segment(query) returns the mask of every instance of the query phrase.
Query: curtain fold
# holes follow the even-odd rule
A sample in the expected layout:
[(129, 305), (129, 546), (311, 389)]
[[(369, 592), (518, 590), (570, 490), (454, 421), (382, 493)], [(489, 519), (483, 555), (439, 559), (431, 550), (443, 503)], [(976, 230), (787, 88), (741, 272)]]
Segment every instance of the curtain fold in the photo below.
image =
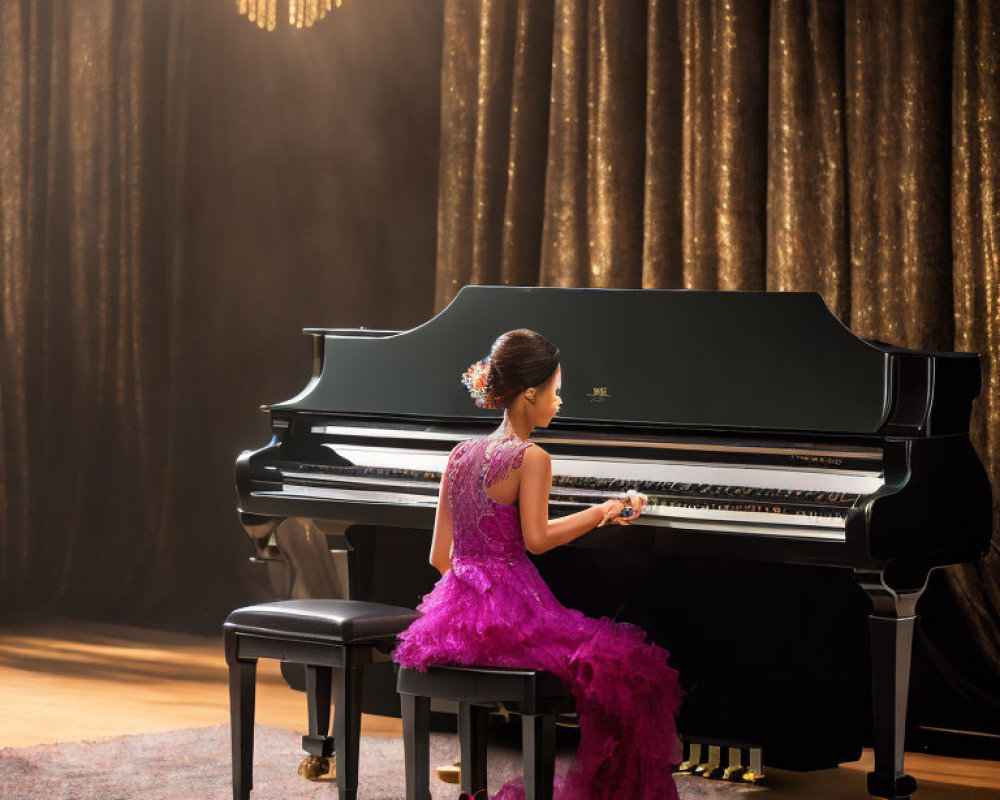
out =
[[(539, 266), (539, 281), (547, 285), (587, 285), (587, 205), (586, 182), (579, 177), (587, 175), (588, 155), (586, 131), (588, 100), (587, 33), (590, 27), (588, 0), (562, 0), (554, 4), (552, 72), (544, 203), (544, 218), (541, 256)], [(451, 34), (446, 28), (445, 38)], [(467, 282), (459, 279), (459, 286)]]
[(473, 176), (476, 162), (476, 127), (478, 112), (478, 40), (479, 16), (475, 5), (458, 0), (447, 0), (444, 9), (444, 28), (448, 32), (443, 45), (441, 88), (441, 124), (438, 217), (438, 277), (435, 294), (435, 308), (442, 309), (461, 288), (460, 277), (467, 282), (476, 282), (480, 270), (472, 263), (475, 213)]
[(682, 201), (683, 174), (676, 167), (676, 160), (684, 145), (684, 92), (682, 83), (674, 78), (684, 70), (684, 54), (681, 37), (681, 27), (676, 0), (650, 0), (647, 45), (645, 170), (643, 208), (643, 244), (641, 286), (649, 289), (684, 286), (683, 206)]
[(909, 347), (937, 350), (951, 349), (953, 334), (951, 290), (950, 185), (951, 7), (942, 2), (874, 2), (870, 0), (849, 0), (846, 16), (846, 79), (851, 289), (850, 327), (856, 334)]
[(769, 14), (761, 3), (682, 3), (685, 68), (681, 77), (684, 93), (684, 144), (681, 165), (684, 177), (683, 194), (684, 289), (764, 289), (764, 228), (766, 201), (767, 40)]
[[(858, 335), (925, 350), (974, 350), (985, 354), (988, 369), (972, 422), (972, 437), (1000, 498), (1000, 204), (997, 194), (1000, 147), (1000, 13), (990, 0), (773, 0), (769, 3), (674, 0), (616, 3), (599, 0), (550, 0), (553, 23), (540, 9), (534, 46), (551, 55), (551, 75), (538, 78), (538, 88), (549, 93), (550, 110), (518, 125), (518, 137), (547, 126), (541, 241), (535, 259), (536, 221), (509, 210), (522, 200), (513, 184), (488, 188), (504, 167), (493, 163), (481, 173), (482, 155), (502, 153), (507, 144), (484, 138), (476, 119), (531, 92), (523, 83), (511, 88), (464, 74), (442, 108), (443, 150), (439, 229), (457, 232), (469, 186), (479, 188), (476, 209), (494, 208), (495, 220), (476, 219), (479, 226), (505, 223), (505, 243), (524, 235), (523, 264), (500, 267), (482, 252), (469, 259), (470, 236), (441, 237), (437, 263), (438, 311), (467, 283), (511, 283), (571, 286), (818, 291), (836, 315)], [(948, 569), (948, 581), (984, 657), (1000, 676), (1000, 524), (995, 524), (992, 551), (981, 564)], [(454, 13), (445, 20), (445, 54), (481, 47), (500, 58), (487, 41), (498, 3), (463, 3), (460, 25)], [(517, 171), (520, 159), (508, 158), (507, 169)], [(531, 39), (521, 24), (517, 43)], [(509, 137), (502, 125), (493, 125), (496, 136)], [(466, 70), (482, 69), (467, 58)]]
[[(26, 336), (25, 302), (28, 276), (11, 266), (25, 261), (30, 247), (29, 226), (33, 223), (31, 199), (27, 191), (31, 162), (19, 158), (30, 126), (31, 112), (27, 87), (30, 80), (27, 28), (27, 2), (0, 4), (0, 29), (8, 32), (16, 46), (0, 49), (0, 99), (6, 112), (0, 115), (0, 276), (2, 280), (3, 360), (11, 380), (24, 384), (26, 380), (25, 342)], [(13, 459), (0, 458), (0, 508), (3, 512), (3, 524), (25, 528), (30, 515), (31, 472), (17, 468)], [(28, 455), (27, 399), (10, 391), (0, 382), (0, 412), (3, 416), (0, 426), (0, 452), (15, 454), (22, 462)], [(0, 536), (0, 588), (16, 593), (22, 590), (27, 563), (27, 541)]]
[(541, 250), (545, 181), (546, 125), (548, 118), (551, 75), (553, 10), (551, 5), (530, 0), (519, 0), (516, 13), (510, 119), (509, 152), (503, 209), (503, 223), (500, 274), (503, 283), (519, 285), (534, 281)]
[[(952, 284), (956, 349), (983, 353), (987, 357), (982, 394), (973, 407), (972, 438), (992, 480), (994, 493), (994, 520), (1000, 520), (1000, 6), (987, 0), (958, 0), (955, 8), (951, 106), (953, 149), (951, 163), (952, 197), (950, 224), (954, 259)], [(991, 669), (1000, 675), (1000, 538), (995, 531), (991, 550), (979, 565), (959, 565), (948, 570), (949, 583)]]
[(769, 40), (769, 105), (766, 227), (767, 231), (766, 288), (773, 291), (817, 291), (823, 295), (831, 309), (843, 321), (850, 317), (850, 273), (848, 257), (844, 75), (845, 63), (842, 10), (836, 3), (817, 3), (806, 0), (780, 0), (772, 4)]

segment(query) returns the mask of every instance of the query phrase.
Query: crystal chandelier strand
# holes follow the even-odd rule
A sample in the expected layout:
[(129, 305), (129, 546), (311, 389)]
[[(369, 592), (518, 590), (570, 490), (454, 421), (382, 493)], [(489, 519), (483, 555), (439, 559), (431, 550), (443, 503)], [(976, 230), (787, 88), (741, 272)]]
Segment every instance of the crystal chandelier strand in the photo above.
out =
[[(344, 0), (287, 0), (287, 20), (289, 25), (298, 28), (310, 27), (327, 16), (329, 12), (344, 5)], [(276, 30), (279, 13), (277, 0), (236, 0), (237, 11), (261, 28), (271, 31)]]

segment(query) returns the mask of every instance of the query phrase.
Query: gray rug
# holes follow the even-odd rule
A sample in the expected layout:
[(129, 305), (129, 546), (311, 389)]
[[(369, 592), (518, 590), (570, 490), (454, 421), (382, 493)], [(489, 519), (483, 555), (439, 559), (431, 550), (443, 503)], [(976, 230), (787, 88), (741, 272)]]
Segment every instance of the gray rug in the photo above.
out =
[[(5, 800), (173, 800), (229, 800), (231, 796), (230, 747), (228, 725), (90, 741), (0, 749), (0, 799)], [(315, 797), (331, 800), (337, 797), (335, 784), (307, 782), (295, 773), (302, 755), (299, 736), (286, 730), (258, 725), (255, 736), (253, 800), (296, 800)], [(359, 800), (402, 800), (404, 794), (402, 739), (363, 737), (361, 747)], [(759, 787), (735, 785), (679, 775), (678, 780), (681, 796), (687, 800), (720, 800), (759, 791)], [(520, 774), (520, 751), (510, 746), (496, 746), (491, 742), (489, 753), (489, 788), (492, 793), (505, 781)], [(431, 741), (431, 767), (457, 760), (457, 740), (453, 734), (433, 733)], [(458, 787), (441, 783), (432, 774), (431, 787), (433, 800), (457, 800)], [(565, 772), (573, 751), (561, 751), (557, 759), (557, 772)]]

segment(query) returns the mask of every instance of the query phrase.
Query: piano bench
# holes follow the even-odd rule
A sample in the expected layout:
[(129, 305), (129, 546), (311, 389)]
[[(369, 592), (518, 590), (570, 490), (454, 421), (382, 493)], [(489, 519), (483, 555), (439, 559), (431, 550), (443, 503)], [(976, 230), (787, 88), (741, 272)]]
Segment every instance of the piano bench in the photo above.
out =
[[(234, 800), (248, 800), (252, 786), (253, 736), (256, 662), (263, 657), (305, 665), (309, 728), (308, 735), (303, 737), (303, 749), (318, 760), (336, 755), (339, 800), (353, 800), (357, 797), (361, 710), (362, 672), (366, 665), (389, 659), (397, 637), (419, 614), (411, 609), (370, 602), (328, 599), (269, 602), (237, 609), (228, 616), (223, 625), (226, 659), (229, 666), (229, 678)], [(334, 736), (329, 737), (331, 696), (335, 707)]]
[(461, 790), (473, 795), (487, 787), (486, 733), (487, 714), (499, 702), (522, 716), (524, 775), (526, 800), (552, 800), (555, 759), (555, 721), (558, 714), (574, 711), (574, 698), (557, 676), (549, 671), (481, 666), (449, 666), (429, 667), (425, 672), (403, 668), (397, 669), (397, 691), (401, 698), (406, 778), (406, 800), (429, 800), (429, 723), (431, 698), (440, 698), (458, 701), (461, 762)]

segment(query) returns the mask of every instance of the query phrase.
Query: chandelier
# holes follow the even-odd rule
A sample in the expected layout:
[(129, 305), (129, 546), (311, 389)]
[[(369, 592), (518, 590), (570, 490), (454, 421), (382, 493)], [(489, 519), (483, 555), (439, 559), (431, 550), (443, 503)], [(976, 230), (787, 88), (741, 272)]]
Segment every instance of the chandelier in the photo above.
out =
[[(282, 0), (282, 6), (287, 4), (288, 16), (288, 24), (298, 28), (309, 27), (322, 18), (335, 7), (341, 7), (343, 0)], [(236, 0), (238, 12), (257, 24), (260, 28), (272, 31), (276, 28), (278, 15), (278, 0)]]

